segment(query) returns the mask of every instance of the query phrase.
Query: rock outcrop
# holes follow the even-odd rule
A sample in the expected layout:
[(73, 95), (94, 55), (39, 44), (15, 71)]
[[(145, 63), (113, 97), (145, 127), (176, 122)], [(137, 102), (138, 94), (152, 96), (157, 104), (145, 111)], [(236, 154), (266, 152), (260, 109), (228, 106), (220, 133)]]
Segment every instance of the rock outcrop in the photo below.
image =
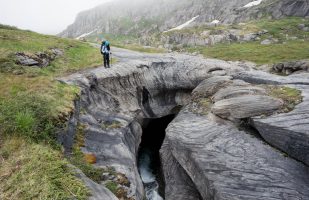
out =
[[(143, 186), (139, 177), (136, 164), (136, 157), (142, 134), (141, 125), (141, 119), (146, 118), (154, 118), (164, 116), (173, 113), (176, 107), (188, 103), (191, 91), (204, 79), (211, 76), (211, 73), (218, 68), (228, 74), (245, 70), (243, 64), (237, 62), (233, 63), (211, 59), (206, 60), (201, 58), (184, 55), (150, 55), (115, 49), (115, 54), (120, 61), (109, 69), (99, 68), (75, 74), (59, 80), (66, 83), (78, 85), (81, 89), (81, 112), (78, 118), (79, 122), (85, 125), (85, 148), (81, 149), (86, 153), (90, 153), (96, 156), (96, 166), (101, 167), (111, 166), (128, 177), (130, 184), (129, 197), (133, 197), (137, 199), (143, 199)], [(109, 126), (105, 124), (117, 124), (117, 126)], [(72, 141), (67, 138), (62, 141)], [(65, 145), (69, 150), (71, 145)]]
[[(78, 85), (81, 89), (79, 114), (73, 116), (80, 124), (84, 124), (85, 144), (81, 151), (95, 155), (97, 167), (113, 167), (116, 171), (126, 175), (130, 183), (127, 191), (128, 197), (139, 200), (144, 198), (144, 190), (136, 164), (136, 158), (142, 134), (143, 119), (162, 117), (173, 113), (177, 115), (179, 106), (184, 106), (177, 116), (167, 128), (165, 141), (160, 151), (166, 188), (165, 193), (166, 199), (217, 199), (221, 200), (244, 199), (307, 199), (309, 195), (308, 141), (307, 112), (308, 102), (306, 90), (309, 84), (309, 80), (305, 74), (292, 75), (288, 77), (282, 77), (251, 69), (250, 64), (217, 60), (178, 54), (161, 55), (136, 53), (131, 51), (115, 49), (115, 55), (120, 61), (108, 69), (98, 68), (71, 75), (60, 80), (64, 83)], [(288, 84), (303, 91), (303, 101), (290, 113), (275, 114), (282, 104), (281, 100), (268, 96), (267, 91), (257, 84)], [(253, 120), (252, 124), (243, 125), (242, 120), (251, 121), (247, 119)], [(72, 145), (70, 141), (65, 147), (69, 152)], [(69, 134), (61, 137), (75, 137)], [(302, 119), (304, 124), (298, 123)], [(276, 129), (285, 131), (271, 131)]]
[(54, 60), (58, 57), (63, 55), (63, 51), (59, 49), (50, 49), (49, 51), (43, 52), (38, 52), (34, 54), (32, 54), (21, 52), (17, 52), (15, 55), (16, 64), (26, 66), (46, 67)]
[[(308, 16), (309, 10), (308, 1), (304, 0), (286, 0), (282, 1), (270, 0), (263, 0), (261, 4), (257, 6), (244, 8), (245, 5), (252, 2), (254, 0), (226, 0), (222, 1), (206, 0), (196, 0), (192, 1), (182, 0), (171, 0), (165, 1), (159, 0), (150, 0), (146, 1), (140, 0), (134, 0), (129, 3), (123, 0), (116, 0), (118, 1), (109, 2), (83, 12), (78, 15), (74, 23), (61, 33), (59, 34), (64, 37), (80, 38), (92, 35), (103, 34), (135, 34), (139, 36), (149, 35), (155, 32), (163, 32), (185, 23), (194, 18), (195, 20), (188, 26), (211, 24), (215, 19), (221, 23), (227, 23), (242, 22), (263, 17), (263, 16), (268, 15), (278, 18), (286, 16), (299, 16), (303, 17)], [(200, 39), (198, 40), (189, 40), (192, 42), (204, 43), (206, 40)], [(223, 38), (217, 38), (211, 41), (222, 40)]]
[(295, 73), (308, 72), (309, 70), (309, 60), (301, 60), (297, 61), (294, 61), (279, 63), (273, 65), (273, 69), (276, 73), (280, 73), (288, 75)]

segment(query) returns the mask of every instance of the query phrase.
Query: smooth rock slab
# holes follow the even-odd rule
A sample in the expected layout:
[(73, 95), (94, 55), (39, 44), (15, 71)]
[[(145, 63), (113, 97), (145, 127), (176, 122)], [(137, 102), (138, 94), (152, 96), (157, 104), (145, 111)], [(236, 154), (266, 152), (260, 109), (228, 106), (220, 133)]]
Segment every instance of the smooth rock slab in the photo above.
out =
[(164, 173), (165, 191), (165, 199), (170, 200), (200, 200), (202, 199), (200, 195), (195, 186), (190, 178), (184, 170), (173, 156), (169, 147), (169, 145), (166, 141), (162, 146), (160, 150), (160, 155), (162, 167)]
[(303, 102), (296, 106), (294, 110), (288, 113), (284, 113), (277, 115), (272, 116), (265, 118), (254, 118), (253, 121), (255, 127), (266, 141), (276, 147), (285, 152), (289, 155), (303, 162), (309, 166), (309, 86), (294, 86), (298, 89), (302, 91), (303, 98)]
[(211, 109), (211, 112), (223, 118), (241, 119), (250, 117), (257, 116), (264, 114), (270, 114), (280, 108), (283, 104), (281, 100), (273, 98), (268, 96), (256, 95), (243, 95), (243, 96), (227, 99), (221, 100), (215, 103)]
[(203, 199), (208, 200), (214, 199), (219, 200), (292, 200), (290, 199), (305, 200), (309, 198), (309, 169), (304, 165), (292, 159), (286, 157), (271, 147), (265, 144), (260, 140), (250, 135), (238, 130), (233, 126), (230, 125), (218, 124), (209, 120), (207, 116), (200, 116), (183, 110), (168, 127), (166, 131), (166, 141), (169, 145), (173, 156), (187, 173), (199, 191)]
[(215, 102), (225, 99), (227, 99), (244, 95), (255, 95), (257, 94), (262, 95), (266, 95), (266, 93), (265, 89), (259, 87), (251, 86), (235, 86), (233, 85), (226, 88), (224, 88), (218, 91), (211, 99)]
[(231, 84), (232, 84), (232, 77), (228, 76), (215, 76), (204, 80), (194, 89), (192, 93), (193, 97), (209, 97), (216, 93), (218, 90)]

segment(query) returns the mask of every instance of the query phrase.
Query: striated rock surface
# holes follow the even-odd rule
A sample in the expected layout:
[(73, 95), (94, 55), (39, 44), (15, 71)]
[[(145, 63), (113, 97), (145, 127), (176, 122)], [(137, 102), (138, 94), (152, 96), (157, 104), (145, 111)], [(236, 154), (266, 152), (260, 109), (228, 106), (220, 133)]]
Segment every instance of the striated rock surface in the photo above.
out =
[(188, 174), (196, 186), (203, 199), (224, 199), (228, 200), (237, 199), (268, 199), (307, 199), (309, 194), (308, 187), (309, 183), (308, 174), (308, 168), (302, 164), (292, 159), (286, 157), (280, 153), (253, 136), (237, 129), (236, 127), (228, 124), (219, 124), (211, 120), (206, 116), (197, 115), (188, 111), (182, 111), (168, 127), (166, 133), (166, 141), (171, 149), (171, 153), (181, 166)]
[[(122, 0), (118, 0), (100, 5), (92, 9), (79, 13), (74, 23), (66, 28), (60, 35), (65, 37), (80, 38), (91, 35), (106, 34), (125, 34), (123, 35), (134, 34), (143, 37), (148, 34), (166, 31), (185, 23), (196, 17), (194, 21), (188, 26), (211, 24), (215, 19), (221, 23), (232, 23), (243, 22), (264, 17), (268, 14), (274, 18), (278, 18), (286, 16), (295, 16), (304, 17), (309, 15), (309, 6), (307, 0), (284, 0), (280, 1), (274, 0), (263, 0), (260, 5), (247, 8), (243, 7), (254, 0), (223, 0), (219, 1), (211, 0), (196, 0), (192, 1), (184, 0), (167, 0), (163, 1), (159, 0), (133, 0), (129, 2)], [(227, 35), (214, 35), (207, 39), (196, 36), (187, 37), (183, 38), (185, 44), (199, 45), (215, 43), (223, 40), (238, 39), (235, 37), (230, 37), (228, 33)], [(175, 37), (170, 39), (176, 41), (180, 37)]]
[[(165, 198), (173, 200), (197, 199), (240, 200), (298, 199), (305, 200), (309, 198), (309, 169), (307, 165), (308, 159), (308, 93), (309, 77), (306, 73), (283, 77), (253, 70), (246, 63), (230, 62), (178, 54), (144, 54), (115, 48), (114, 53), (119, 62), (108, 69), (100, 67), (71, 75), (60, 80), (65, 83), (79, 86), (81, 90), (78, 113), (72, 116), (71, 125), (84, 124), (85, 146), (81, 149), (85, 153), (93, 154), (96, 158), (95, 166), (104, 168), (113, 166), (116, 171), (126, 175), (128, 179), (127, 198), (141, 200), (145, 196), (142, 182), (138, 172), (136, 159), (142, 134), (143, 119), (157, 118), (178, 112), (180, 106), (184, 106), (166, 130), (166, 137), (160, 152), (165, 183)], [(273, 114), (282, 104), (281, 100), (269, 97), (263, 88), (257, 84), (287, 85), (301, 89), (304, 99), (291, 113)], [(66, 151), (71, 152), (73, 133), (67, 135), (70, 139), (63, 140)], [(249, 127), (242, 127), (241, 119), (252, 119), (255, 130)], [(262, 118), (258, 116), (266, 113), (271, 116)], [(97, 185), (87, 184), (93, 190)], [(260, 139), (258, 131), (265, 140)], [(226, 76), (214, 76), (219, 73)]]
[(162, 146), (160, 151), (161, 155), (162, 165), (164, 173), (165, 189), (165, 199), (170, 200), (182, 199), (191, 200), (200, 200), (202, 199), (199, 193), (191, 179), (187, 174), (186, 172), (177, 161), (173, 156), (171, 152), (170, 146), (166, 141)]
[[(141, 127), (143, 118), (156, 118), (176, 112), (178, 105), (184, 105), (189, 102), (191, 91), (202, 81), (206, 78), (210, 77), (213, 70), (219, 68), (227, 74), (243, 71), (246, 67), (242, 64), (236, 62), (232, 63), (213, 59), (206, 59), (190, 56), (177, 54), (161, 55), (137, 53), (118, 49), (114, 49), (114, 54), (119, 59), (118, 63), (113, 65), (110, 69), (98, 68), (71, 75), (60, 80), (65, 83), (79, 86), (82, 90), (80, 99), (81, 109), (78, 121), (85, 126), (84, 132), (85, 136), (85, 146), (83, 152), (95, 155), (97, 161), (95, 165), (99, 167), (103, 167), (110, 166), (115, 168), (117, 172), (125, 174), (130, 182), (130, 186), (128, 190), (128, 196), (137, 199), (143, 199), (144, 195), (143, 186), (139, 176), (136, 164), (136, 157), (141, 138), (142, 131)], [(69, 152), (70, 150), (70, 145), (65, 145)]]
[(239, 119), (262, 115), (265, 114), (270, 114), (279, 109), (283, 104), (281, 100), (266, 96), (258, 95), (244, 95), (239, 97), (235, 97), (218, 101), (215, 103), (211, 110), (211, 112), (221, 117), (222, 118), (226, 118)]

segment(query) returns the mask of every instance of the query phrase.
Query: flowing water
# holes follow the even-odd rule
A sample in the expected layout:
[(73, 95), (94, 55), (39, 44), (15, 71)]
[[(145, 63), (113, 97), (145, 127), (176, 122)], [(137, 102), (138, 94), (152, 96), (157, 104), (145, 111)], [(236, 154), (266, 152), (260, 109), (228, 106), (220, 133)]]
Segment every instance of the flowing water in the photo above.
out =
[(173, 119), (175, 115), (170, 115), (161, 118), (155, 119), (151, 119), (145, 120), (143, 131), (142, 139), (139, 150), (138, 159), (138, 166), (140, 175), (143, 182), (146, 194), (146, 200), (164, 200), (164, 182), (162, 178), (161, 166), (160, 159), (159, 151), (162, 145), (163, 141), (165, 137), (165, 130), (168, 125)]
[(139, 169), (140, 175), (142, 179), (144, 186), (147, 200), (163, 200), (163, 199), (159, 194), (159, 184), (157, 180), (156, 173), (153, 169), (152, 163), (152, 159), (153, 153), (148, 149), (143, 149), (141, 153), (140, 152), (139, 163)]

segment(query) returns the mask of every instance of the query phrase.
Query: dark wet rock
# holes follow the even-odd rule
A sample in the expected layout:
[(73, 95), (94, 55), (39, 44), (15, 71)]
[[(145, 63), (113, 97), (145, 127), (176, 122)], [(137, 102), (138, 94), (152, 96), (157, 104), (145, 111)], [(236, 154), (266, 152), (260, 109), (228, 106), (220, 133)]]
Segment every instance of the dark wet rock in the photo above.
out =
[(289, 75), (296, 72), (308, 72), (309, 70), (309, 60), (300, 60), (298, 61), (294, 61), (278, 63), (273, 65), (273, 70), (278, 73), (282, 73), (288, 75)]
[(200, 193), (203, 199), (238, 200), (242, 199), (244, 200), (295, 199), (307, 199), (309, 195), (309, 174), (308, 167), (294, 160), (283, 155), (257, 138), (238, 130), (235, 126), (227, 124), (217, 124), (216, 122), (209, 120), (208, 116), (203, 116), (194, 114), (184, 109), (167, 128), (165, 141), (171, 150), (171, 153), (175, 159), (187, 173)]

